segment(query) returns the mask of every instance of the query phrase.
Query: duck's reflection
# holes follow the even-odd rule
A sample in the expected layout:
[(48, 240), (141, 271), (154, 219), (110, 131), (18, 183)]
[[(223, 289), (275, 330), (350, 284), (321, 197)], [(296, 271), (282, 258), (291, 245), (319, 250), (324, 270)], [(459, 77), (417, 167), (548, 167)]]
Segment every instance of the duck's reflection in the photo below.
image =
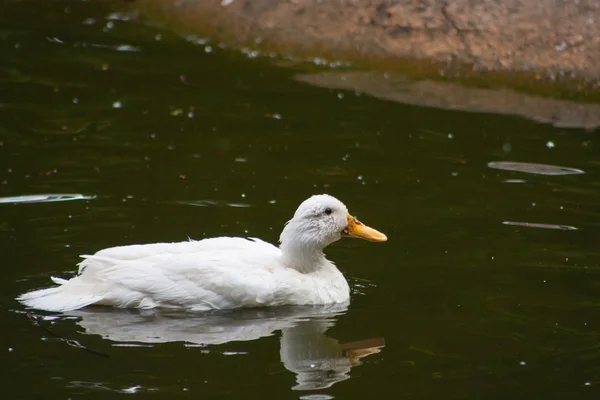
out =
[(326, 388), (338, 382), (348, 379), (351, 368), (360, 364), (360, 358), (379, 352), (384, 345), (384, 338), (376, 338), (347, 343), (342, 343), (325, 335), (326, 331), (335, 324), (335, 318), (327, 318), (318, 317), (299, 321), (295, 326), (282, 329), (280, 352), (281, 361), (287, 369), (295, 373), (297, 384), (292, 388), (298, 390), (310, 390)]
[(180, 313), (160, 311), (139, 311), (96, 308), (68, 313), (79, 318), (78, 324), (85, 329), (85, 333), (99, 335), (114, 342), (162, 343), (179, 341), (199, 345), (217, 345), (235, 341), (248, 341), (271, 335), (281, 330), (280, 349), (281, 360), (286, 369), (295, 373), (297, 384), (292, 388), (298, 390), (315, 390), (329, 387), (336, 383), (349, 378), (351, 368), (360, 364), (360, 359), (368, 355), (378, 353), (384, 345), (383, 337), (347, 343), (342, 343), (325, 335), (326, 331), (335, 324), (338, 317), (346, 312), (347, 305), (312, 307), (281, 307), (265, 309), (239, 310), (201, 314)]

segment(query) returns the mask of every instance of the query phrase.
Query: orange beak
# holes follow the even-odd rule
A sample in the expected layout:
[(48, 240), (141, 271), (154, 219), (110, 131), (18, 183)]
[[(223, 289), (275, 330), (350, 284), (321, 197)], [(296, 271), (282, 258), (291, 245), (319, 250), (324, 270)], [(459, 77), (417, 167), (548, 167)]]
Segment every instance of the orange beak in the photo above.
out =
[(355, 217), (349, 215), (347, 216), (348, 222), (347, 228), (342, 231), (342, 236), (347, 237), (355, 238), (359, 238), (374, 242), (383, 242), (387, 241), (387, 236), (384, 234), (374, 229), (369, 227), (358, 221)]

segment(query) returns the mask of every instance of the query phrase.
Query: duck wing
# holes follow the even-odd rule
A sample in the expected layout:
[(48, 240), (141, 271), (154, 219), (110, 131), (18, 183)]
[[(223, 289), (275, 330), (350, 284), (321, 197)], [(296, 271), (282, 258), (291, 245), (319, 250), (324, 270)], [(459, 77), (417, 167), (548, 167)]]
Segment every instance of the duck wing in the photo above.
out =
[(261, 240), (223, 237), (189, 242), (125, 246), (109, 248), (88, 256), (80, 263), (79, 275), (71, 280), (55, 280), (61, 286), (32, 292), (22, 296), (18, 299), (31, 307), (53, 311), (66, 311), (81, 308), (91, 304), (100, 304), (126, 308), (152, 308), (157, 307), (204, 310), (280, 304), (283, 300), (279, 296), (281, 284), (273, 272), (279, 264), (280, 249)]

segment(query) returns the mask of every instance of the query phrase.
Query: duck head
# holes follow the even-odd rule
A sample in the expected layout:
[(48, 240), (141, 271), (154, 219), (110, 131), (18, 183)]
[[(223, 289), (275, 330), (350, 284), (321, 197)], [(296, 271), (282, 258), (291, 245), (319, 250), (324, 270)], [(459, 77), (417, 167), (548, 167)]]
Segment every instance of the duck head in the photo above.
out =
[(322, 194), (312, 196), (301, 204), (296, 211), (292, 219), (288, 221), (280, 237), (281, 246), (282, 250), (293, 248), (320, 251), (330, 244), (344, 237), (359, 238), (375, 242), (383, 242), (387, 240), (386, 235), (359, 222), (357, 218), (350, 215), (346, 206), (340, 201), (330, 195)]

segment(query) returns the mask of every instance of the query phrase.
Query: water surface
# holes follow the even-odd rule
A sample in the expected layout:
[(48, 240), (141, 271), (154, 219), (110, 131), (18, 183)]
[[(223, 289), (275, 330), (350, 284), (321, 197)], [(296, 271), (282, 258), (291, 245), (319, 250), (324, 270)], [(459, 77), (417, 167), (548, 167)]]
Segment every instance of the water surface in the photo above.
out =
[[(294, 78), (310, 69), (302, 63), (280, 68), (278, 60), (238, 51), (204, 39), (148, 25), (110, 8), (104, 2), (16, 1), (0, 5), (2, 56), (0, 60), (0, 246), (4, 276), (0, 284), (5, 365), (3, 392), (6, 398), (115, 397), (123, 393), (169, 399), (176, 397), (291, 398), (318, 395), (322, 398), (356, 399), (384, 397), (442, 399), (487, 398), (591, 398), (599, 393), (600, 363), (598, 308), (600, 274), (598, 244), (600, 184), (597, 131), (561, 128), (516, 116), (443, 110), (382, 100), (352, 90), (315, 88)], [(49, 276), (70, 277), (80, 256), (109, 246), (194, 239), (221, 235), (254, 236), (276, 243), (281, 229), (302, 199), (322, 191), (339, 197), (363, 221), (389, 235), (385, 245), (343, 239), (326, 252), (350, 280), (353, 293), (349, 307), (275, 310), (189, 315), (90, 309), (56, 318), (40, 312), (37, 327), (13, 298), (23, 292), (50, 285)], [(573, 169), (584, 173), (551, 175), (534, 173), (521, 166), (530, 164)], [(521, 168), (492, 168), (500, 163)]]

